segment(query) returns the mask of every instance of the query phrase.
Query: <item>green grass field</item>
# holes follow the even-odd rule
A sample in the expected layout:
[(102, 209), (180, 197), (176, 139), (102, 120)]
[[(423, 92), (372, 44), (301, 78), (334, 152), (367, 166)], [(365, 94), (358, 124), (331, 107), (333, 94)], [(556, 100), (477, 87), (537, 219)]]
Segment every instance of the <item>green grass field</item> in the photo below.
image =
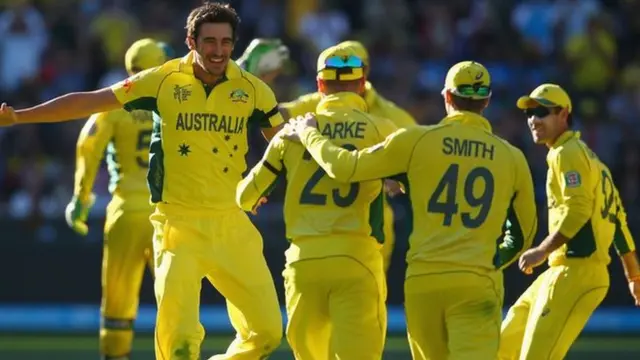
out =
[[(97, 350), (97, 338), (92, 336), (61, 336), (29, 335), (20, 336), (0, 334), (0, 359), (41, 360), (83, 360), (98, 359)], [(640, 359), (640, 337), (628, 337), (624, 338), (610, 337), (582, 337), (574, 346), (566, 360), (598, 360), (614, 358), (618, 360)], [(384, 359), (399, 360), (410, 359), (407, 342), (403, 336), (392, 336), (388, 338)], [(135, 341), (134, 348), (133, 360), (153, 360), (153, 338), (147, 335), (138, 337)], [(203, 346), (203, 359), (223, 350), (230, 341), (230, 336), (208, 336)], [(269, 359), (273, 360), (294, 359), (284, 343), (280, 350)]]

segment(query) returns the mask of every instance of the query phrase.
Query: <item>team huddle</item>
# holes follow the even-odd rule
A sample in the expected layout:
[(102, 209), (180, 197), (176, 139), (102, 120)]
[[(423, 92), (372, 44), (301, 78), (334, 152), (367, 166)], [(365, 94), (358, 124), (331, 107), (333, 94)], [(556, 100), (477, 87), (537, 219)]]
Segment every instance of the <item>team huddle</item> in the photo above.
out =
[[(531, 245), (538, 229), (533, 181), (527, 160), (520, 150), (493, 133), (490, 121), (483, 116), (492, 96), (490, 73), (480, 62), (467, 61), (456, 64), (447, 72), (442, 93), (447, 116), (436, 126), (419, 126), (409, 114), (378, 94), (368, 79), (371, 59), (361, 43), (351, 40), (324, 49), (317, 61), (317, 92), (279, 104), (270, 86), (288, 56), (288, 48), (277, 40), (255, 39), (237, 62), (230, 59), (240, 20), (232, 6), (210, 2), (193, 10), (186, 21), (188, 55), (174, 59), (167, 45), (150, 39), (139, 40), (126, 52), (125, 67), (131, 77), (108, 88), (89, 92), (71, 93), (27, 109), (0, 108), (0, 125), (57, 122), (89, 117), (78, 139), (74, 195), (65, 213), (68, 224), (79, 234), (87, 234), (86, 220), (93, 202), (93, 183), (104, 154), (110, 171), (112, 199), (108, 206), (104, 230), (100, 348), (102, 359), (129, 360), (143, 272), (148, 267), (152, 271), (158, 311), (155, 332), (155, 358), (163, 360), (198, 360), (205, 332), (199, 320), (200, 283), (205, 276), (227, 301), (228, 315), (237, 335), (226, 351), (209, 359), (266, 359), (282, 343), (283, 323), (273, 280), (264, 258), (262, 238), (246, 213), (259, 211), (278, 179), (285, 177), (284, 218), (288, 247), (284, 272), (287, 322), (285, 334), (297, 360), (382, 359), (387, 327), (386, 275), (394, 242), (393, 213), (387, 197), (402, 194), (409, 198), (411, 228), (404, 289), (408, 339), (413, 359), (562, 360), (609, 289), (609, 249), (612, 243), (620, 256), (634, 302), (640, 307), (640, 268), (624, 209), (610, 172), (572, 129), (572, 102), (560, 86), (545, 83), (517, 101), (535, 143), (547, 146), (548, 234), (538, 246)], [(503, 320), (503, 270), (513, 262), (527, 275), (547, 260), (549, 266), (518, 299)], [(248, 128), (258, 125), (269, 144), (261, 160), (247, 174)]]

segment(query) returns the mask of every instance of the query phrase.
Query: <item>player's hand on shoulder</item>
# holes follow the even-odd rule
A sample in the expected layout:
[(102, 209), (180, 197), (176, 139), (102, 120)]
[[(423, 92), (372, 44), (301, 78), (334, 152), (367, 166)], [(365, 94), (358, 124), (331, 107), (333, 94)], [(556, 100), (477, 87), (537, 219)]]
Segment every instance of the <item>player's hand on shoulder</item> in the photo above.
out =
[(82, 236), (86, 236), (88, 233), (88, 225), (86, 224), (89, 212), (95, 200), (95, 196), (92, 194), (89, 200), (84, 202), (79, 199), (75, 195), (65, 209), (65, 219), (68, 226), (75, 232)]
[(636, 307), (640, 307), (640, 277), (636, 277), (636, 278), (629, 281), (629, 289), (632, 296), (634, 299)]
[(285, 139), (297, 142), (300, 142), (300, 137), (303, 132), (308, 128), (318, 128), (318, 123), (315, 114), (310, 112), (304, 115), (305, 116), (300, 115), (295, 118), (291, 118), (285, 126), (285, 130), (283, 136)]
[(521, 271), (528, 275), (532, 274), (534, 268), (544, 263), (548, 256), (544, 251), (536, 247), (526, 250), (521, 256), (518, 264)]
[(17, 123), (17, 116), (14, 109), (10, 106), (9, 107), (6, 103), (2, 103), (0, 106), (0, 126), (9, 126), (14, 124)]

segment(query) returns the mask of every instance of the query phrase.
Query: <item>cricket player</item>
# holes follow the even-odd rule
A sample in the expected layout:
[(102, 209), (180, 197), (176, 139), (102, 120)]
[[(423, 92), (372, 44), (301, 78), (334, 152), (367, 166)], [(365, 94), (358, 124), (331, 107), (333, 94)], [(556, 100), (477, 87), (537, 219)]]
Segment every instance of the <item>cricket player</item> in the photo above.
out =
[[(411, 115), (392, 102), (386, 99), (378, 93), (370, 82), (366, 81), (364, 89), (360, 93), (365, 99), (367, 106), (366, 111), (378, 117), (386, 118), (392, 121), (399, 128), (405, 128), (416, 125), (416, 122)], [(280, 104), (280, 110), (286, 119), (293, 118), (310, 112), (314, 112), (318, 103), (322, 99), (322, 95), (319, 91), (311, 94), (304, 95), (293, 101)], [(385, 241), (382, 250), (385, 262), (385, 270), (389, 267), (395, 242), (394, 225), (394, 216), (392, 208), (385, 196), (384, 203), (384, 229)], [(354, 41), (344, 41), (341, 45), (353, 47), (360, 58), (363, 59), (365, 66), (365, 78), (368, 78), (370, 70), (370, 63), (368, 51), (360, 42)], [(390, 196), (397, 194), (400, 190), (394, 182), (388, 180), (385, 184)]]
[(71, 93), (34, 107), (16, 111), (4, 104), (0, 109), (0, 125), (40, 122), (59, 122), (123, 107), (127, 110), (150, 110), (154, 112), (154, 126), (151, 134), (148, 181), (152, 201), (157, 207), (151, 218), (154, 228), (155, 291), (158, 309), (155, 339), (156, 360), (199, 359), (204, 330), (199, 321), (199, 304), (202, 277), (206, 277), (227, 300), (228, 314), (237, 334), (224, 355), (216, 355), (212, 359), (263, 359), (279, 346), (282, 336), (282, 320), (272, 277), (263, 256), (261, 236), (248, 217), (235, 203), (235, 191), (246, 165), (244, 157), (248, 150), (247, 129), (251, 126), (261, 126), (265, 137), (270, 138), (277, 133), (283, 123), (274, 94), (265, 83), (243, 70), (230, 59), (237, 36), (239, 18), (231, 5), (207, 2), (191, 12), (187, 20), (186, 42), (190, 50), (186, 56), (169, 61), (162, 66), (143, 71), (111, 87), (91, 92)]
[[(271, 189), (281, 173), (286, 173), (285, 218), (287, 237), (292, 242), (286, 253), (287, 264), (284, 273), (288, 319), (287, 338), (297, 359), (305, 360), (348, 359), (381, 360), (386, 332), (386, 283), (381, 250), (383, 191), (382, 180), (376, 179), (360, 183), (342, 183), (328, 177), (302, 146), (277, 136), (271, 142), (263, 158), (239, 184), (235, 201), (245, 210), (250, 211), (261, 203), (261, 198)], [(316, 111), (321, 132), (345, 148), (354, 149), (367, 147), (380, 142), (397, 128), (389, 120), (366, 114), (366, 102), (359, 94), (365, 85), (363, 62), (351, 48), (339, 45), (327, 49), (320, 54), (318, 61), (317, 84), (322, 97)]]
[(625, 211), (609, 170), (580, 138), (580, 133), (570, 130), (572, 106), (569, 96), (562, 88), (554, 84), (542, 84), (528, 96), (521, 97), (516, 105), (525, 112), (534, 142), (549, 147), (547, 158), (548, 168), (546, 185), (549, 211), (549, 234), (541, 244), (525, 252), (519, 260), (519, 267), (530, 275), (533, 268), (542, 264), (548, 258), (549, 268), (539, 276), (510, 309), (502, 324), (502, 336), (499, 359), (537, 360), (542, 359), (558, 360), (564, 358), (592, 314), (604, 298), (609, 288), (609, 274), (607, 268), (610, 261), (609, 251), (612, 241), (622, 260), (631, 292), (636, 304), (640, 306), (640, 270), (633, 240), (627, 225)]
[[(104, 232), (102, 275), (102, 294), (100, 340), (100, 351), (103, 360), (116, 359), (129, 359), (133, 338), (133, 324), (136, 317), (139, 301), (139, 293), (145, 266), (153, 264), (152, 249), (153, 228), (148, 219), (152, 212), (146, 181), (148, 167), (149, 143), (152, 130), (152, 113), (147, 111), (134, 111), (130, 113), (121, 109), (92, 115), (83, 127), (78, 140), (77, 147), (74, 195), (66, 210), (66, 219), (69, 226), (80, 235), (87, 235), (86, 219), (93, 202), (92, 190), (97, 172), (106, 149), (112, 199), (107, 208)], [(125, 68), (130, 75), (163, 64), (166, 60), (166, 54), (157, 42), (151, 39), (143, 39), (135, 42), (125, 53)]]
[(519, 253), (530, 246), (535, 233), (537, 222), (532, 177), (525, 158), (521, 151), (492, 133), (490, 123), (481, 114), (488, 104), (491, 95), (490, 76), (486, 68), (477, 62), (466, 61), (454, 65), (447, 74), (443, 93), (447, 116), (436, 126), (418, 126), (399, 130), (378, 145), (357, 151), (342, 149), (319, 131), (313, 115), (298, 119), (289, 129), (296, 133), (286, 138), (298, 136), (311, 155), (329, 176), (340, 181), (364, 181), (392, 176), (403, 180), (412, 208), (412, 230), (409, 240), (408, 265), (405, 284), (405, 307), (410, 347), (414, 359), (495, 359), (498, 353), (503, 290), (501, 269), (516, 259)]

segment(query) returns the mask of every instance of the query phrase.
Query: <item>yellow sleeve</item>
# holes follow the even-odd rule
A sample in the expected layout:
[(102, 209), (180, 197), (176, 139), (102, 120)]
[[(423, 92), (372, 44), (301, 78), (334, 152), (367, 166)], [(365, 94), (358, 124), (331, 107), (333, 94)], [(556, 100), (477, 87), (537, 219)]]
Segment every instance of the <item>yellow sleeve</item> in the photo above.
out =
[(401, 129), (386, 138), (384, 142), (359, 151), (349, 151), (338, 146), (322, 135), (318, 129), (310, 128), (304, 131), (301, 137), (301, 141), (311, 155), (330, 177), (345, 182), (357, 182), (383, 178), (407, 172), (412, 152), (420, 136), (424, 132), (409, 131)]
[(537, 230), (537, 216), (534, 187), (531, 172), (523, 153), (515, 149), (516, 163), (517, 168), (515, 188), (515, 193), (510, 206), (505, 227), (504, 238), (498, 249), (498, 255), (497, 268), (505, 268), (518, 258), (520, 254), (531, 246)]
[(380, 118), (376, 117), (374, 121), (375, 126), (381, 138), (380, 141), (384, 141), (384, 139), (393, 133), (398, 130), (398, 126), (388, 119), (384, 118)]
[(304, 115), (309, 112), (316, 112), (317, 105), (321, 99), (320, 93), (314, 93), (301, 96), (295, 100), (288, 102), (280, 103), (279, 107), (286, 110), (289, 116), (293, 118), (299, 116)]
[(271, 141), (268, 146), (262, 159), (253, 167), (245, 178), (238, 183), (236, 193), (236, 204), (246, 211), (252, 211), (260, 198), (268, 195), (275, 185), (277, 179), (283, 169), (282, 156), (284, 152), (285, 143), (281, 136), (277, 135)]
[(99, 113), (90, 117), (82, 129), (77, 143), (76, 166), (74, 185), (74, 195), (82, 201), (88, 201), (91, 195), (93, 184), (107, 145), (113, 134), (113, 125), (108, 116), (110, 113)]
[(256, 121), (263, 128), (274, 128), (284, 123), (284, 120), (278, 109), (278, 105), (274, 92), (263, 82), (258, 79), (255, 84), (256, 88), (256, 105), (250, 120)]
[(633, 251), (636, 249), (634, 240), (632, 236), (628, 227), (626, 213), (618, 192), (616, 187), (614, 196), (615, 196), (617, 206), (616, 225), (616, 230), (614, 236), (614, 246), (617, 252), (621, 256)]
[(564, 215), (558, 220), (558, 231), (567, 238), (573, 238), (576, 234), (586, 223), (590, 218), (592, 213), (595, 194), (594, 194), (588, 161), (580, 152), (571, 148), (567, 148), (560, 151), (552, 165), (553, 181), (556, 181), (560, 190), (560, 197), (564, 199), (564, 211), (559, 212)]
[(156, 67), (138, 73), (126, 79), (111, 86), (111, 89), (118, 100), (123, 106), (125, 110), (129, 111), (138, 110), (157, 111), (157, 96), (160, 85), (166, 76), (161, 67)]
[(399, 128), (406, 128), (417, 125), (416, 121), (408, 112), (392, 103), (386, 106), (390, 107), (388, 111), (390, 115), (387, 117)]

